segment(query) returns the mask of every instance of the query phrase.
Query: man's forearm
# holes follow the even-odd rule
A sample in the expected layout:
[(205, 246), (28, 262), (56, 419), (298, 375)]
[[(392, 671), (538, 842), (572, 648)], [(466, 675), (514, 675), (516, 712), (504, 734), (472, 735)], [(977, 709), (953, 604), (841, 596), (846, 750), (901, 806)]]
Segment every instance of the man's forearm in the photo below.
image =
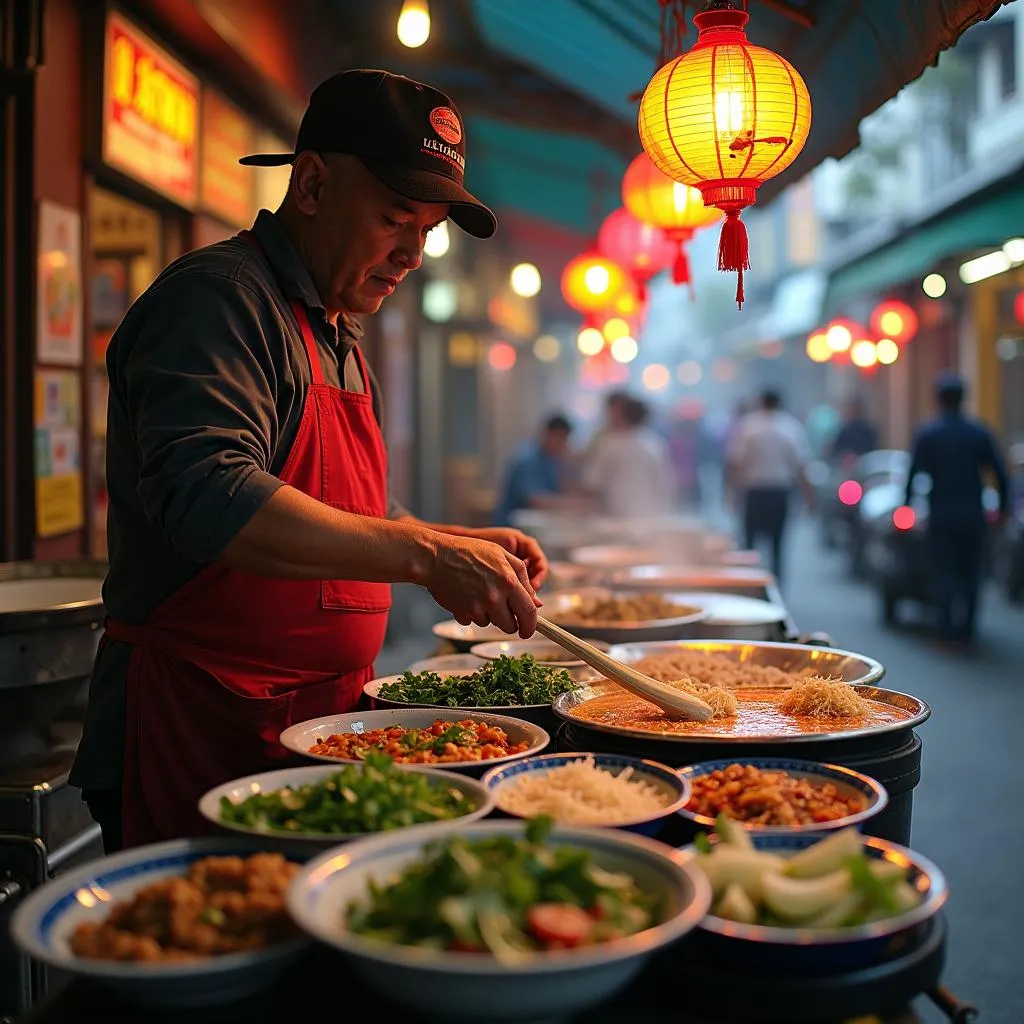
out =
[(276, 491), (252, 517), (221, 554), (220, 560), (231, 568), (263, 576), (294, 579), (355, 579), (371, 582), (423, 582), (437, 545), (429, 528), (410, 517), (397, 521), (339, 511), (291, 487), (285, 486)]
[(477, 532), (475, 528), (452, 524), (441, 524), (427, 523), (410, 514), (394, 521), (405, 526), (417, 527), (423, 530), (455, 536), (474, 536)]

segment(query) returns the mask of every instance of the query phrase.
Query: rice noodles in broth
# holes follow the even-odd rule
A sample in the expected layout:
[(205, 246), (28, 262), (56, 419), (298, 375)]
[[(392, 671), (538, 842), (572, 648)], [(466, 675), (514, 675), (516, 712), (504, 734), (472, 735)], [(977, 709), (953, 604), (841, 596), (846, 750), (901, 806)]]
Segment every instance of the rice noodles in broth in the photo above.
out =
[(908, 711), (864, 697), (847, 683), (820, 677), (808, 677), (788, 689), (744, 687), (725, 693), (732, 701), (715, 701), (707, 695), (721, 687), (706, 688), (689, 679), (673, 683), (712, 704), (715, 713), (711, 720), (704, 723), (670, 718), (661, 709), (618, 688), (587, 700), (571, 709), (569, 715), (581, 721), (644, 731), (685, 735), (717, 735), (749, 738), (789, 736), (857, 730), (904, 721), (912, 717)]

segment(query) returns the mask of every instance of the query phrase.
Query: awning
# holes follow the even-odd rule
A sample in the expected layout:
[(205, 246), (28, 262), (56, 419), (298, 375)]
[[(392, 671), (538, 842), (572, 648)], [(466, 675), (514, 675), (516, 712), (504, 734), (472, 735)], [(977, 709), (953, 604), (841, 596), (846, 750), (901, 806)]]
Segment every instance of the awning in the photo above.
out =
[(1010, 238), (1024, 234), (1024, 185), (1019, 184), (918, 226), (906, 225), (903, 237), (835, 271), (831, 277), (825, 302), (826, 313), (835, 312), (842, 303), (862, 293), (880, 292), (906, 281), (922, 277), (944, 260), (959, 255), (969, 256), (981, 249), (997, 249)]
[(621, 204), (621, 180), (627, 164), (621, 157), (594, 140), (585, 137), (558, 134), (482, 117), (470, 116), (467, 120), (467, 136), (471, 141), (466, 180), (467, 186), (484, 201), (494, 205), (499, 215), (505, 211), (525, 213), (586, 235), (593, 235), (604, 216)]
[[(923, 72), (974, 23), (992, 15), (1006, 0), (788, 0), (784, 3), (750, 0), (749, 39), (783, 54), (805, 78), (813, 103), (813, 126), (804, 151), (785, 174), (760, 188), (762, 202), (830, 157), (841, 157), (859, 144), (858, 123)], [(512, 58), (579, 95), (584, 96), (609, 116), (635, 125), (637, 105), (630, 97), (643, 89), (654, 71), (659, 47), (658, 0), (470, 0), (475, 26), (490, 50)], [(696, 37), (691, 23), (687, 46)]]

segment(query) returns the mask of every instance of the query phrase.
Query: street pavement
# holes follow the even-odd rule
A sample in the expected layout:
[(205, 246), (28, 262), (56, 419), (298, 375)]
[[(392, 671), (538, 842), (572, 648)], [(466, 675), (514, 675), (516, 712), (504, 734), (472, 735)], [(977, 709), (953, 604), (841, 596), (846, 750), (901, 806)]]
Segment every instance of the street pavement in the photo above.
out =
[[(933, 860), (945, 873), (951, 890), (947, 912), (950, 934), (944, 982), (954, 994), (981, 1009), (980, 1024), (1024, 1024), (1024, 949), (1021, 942), (1024, 906), (1024, 608), (1010, 607), (991, 589), (982, 608), (980, 642), (974, 655), (955, 655), (937, 648), (921, 629), (889, 630), (882, 625), (878, 602), (869, 586), (849, 580), (842, 557), (821, 551), (812, 526), (805, 522), (794, 526), (787, 551), (784, 598), (800, 631), (827, 631), (837, 646), (871, 655), (887, 666), (886, 685), (925, 698), (934, 713), (920, 731), (923, 742), (923, 778), (915, 793), (912, 846)], [(443, 615), (425, 598), (413, 601), (403, 639), (386, 647), (378, 664), (380, 675), (400, 671), (436, 647), (428, 629)], [(924, 1000), (917, 1010), (927, 1024), (947, 1019)]]

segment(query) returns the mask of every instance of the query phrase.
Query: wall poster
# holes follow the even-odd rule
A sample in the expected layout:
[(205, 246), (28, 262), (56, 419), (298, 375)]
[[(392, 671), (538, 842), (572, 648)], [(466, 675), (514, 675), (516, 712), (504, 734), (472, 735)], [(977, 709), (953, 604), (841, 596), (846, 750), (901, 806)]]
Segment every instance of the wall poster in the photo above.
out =
[(81, 382), (78, 372), (39, 370), (35, 376), (35, 395), (34, 408), (35, 430), (36, 530), (38, 537), (49, 537), (80, 529), (84, 524), (84, 503), (81, 454), (80, 448), (82, 416), (80, 396)]
[(38, 217), (37, 329), (36, 348), (37, 362), (54, 365), (79, 366), (83, 359), (83, 293), (81, 259), (81, 217), (79, 211), (43, 200), (39, 202)]

